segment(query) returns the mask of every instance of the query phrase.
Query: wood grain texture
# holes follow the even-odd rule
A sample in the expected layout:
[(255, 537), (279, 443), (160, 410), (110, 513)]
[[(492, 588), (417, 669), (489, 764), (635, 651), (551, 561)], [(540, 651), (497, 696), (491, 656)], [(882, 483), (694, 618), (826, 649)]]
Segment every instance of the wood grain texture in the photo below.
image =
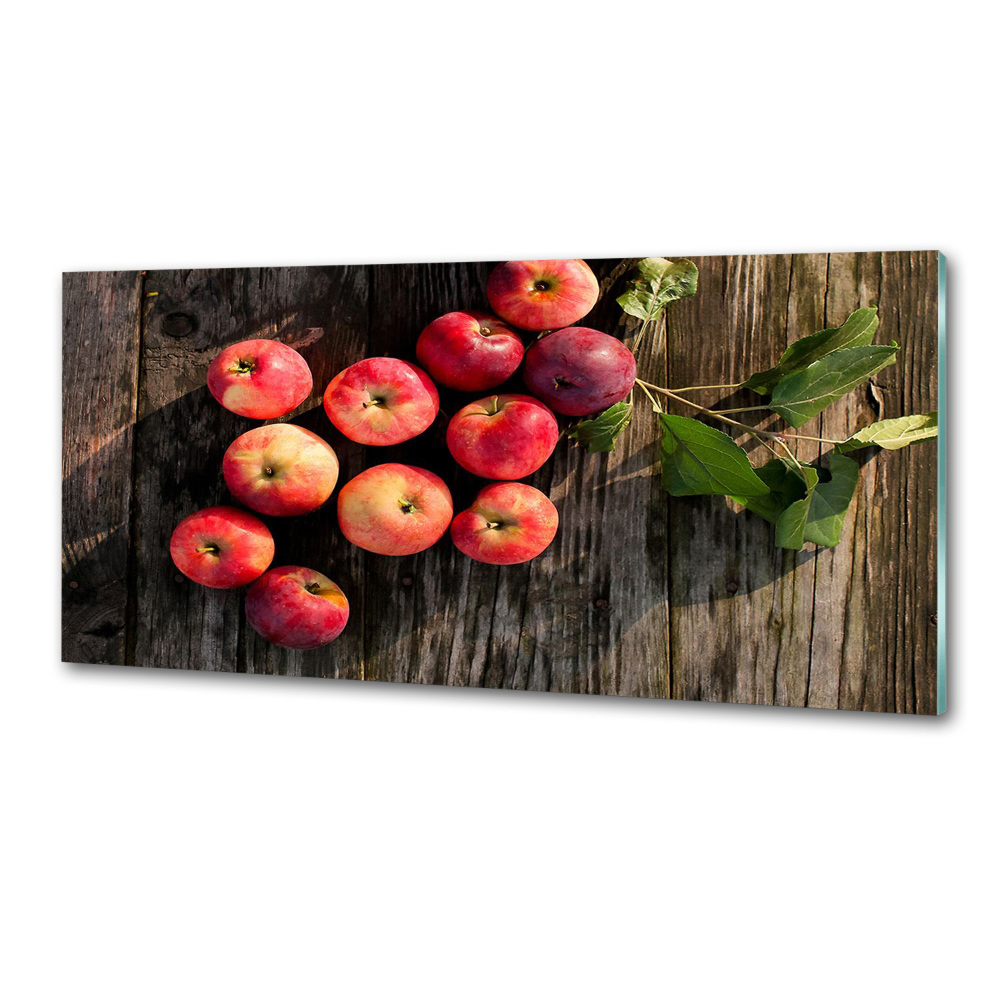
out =
[[(734, 517), (723, 499), (671, 499), (671, 618), (672, 698), (927, 713), (935, 712), (936, 488), (935, 442), (896, 453), (856, 452), (862, 467), (856, 498), (847, 514), (841, 544), (829, 550), (808, 546), (799, 553), (773, 549), (771, 526), (746, 512)], [(771, 366), (789, 342), (812, 331), (840, 324), (859, 306), (878, 305), (881, 316), (878, 342), (899, 341), (899, 362), (800, 428), (802, 434), (838, 439), (873, 420), (937, 408), (936, 334), (937, 254), (932, 252), (694, 258), (700, 269), (700, 290), (695, 299), (670, 313), (669, 376), (671, 385), (740, 381), (753, 371)], [(798, 440), (793, 449), (800, 459), (814, 461), (830, 447)], [(759, 402), (750, 394), (737, 392), (723, 401), (727, 407)], [(769, 430), (783, 426), (775, 415), (754, 421), (748, 413), (746, 422)], [(719, 395), (704, 392), (697, 401), (715, 406)], [(759, 446), (751, 455), (760, 464), (770, 456)], [(692, 415), (685, 407), (671, 404), (671, 411)], [(705, 351), (705, 339), (720, 349)]]
[(360, 677), (363, 662), (362, 631), (364, 608), (355, 595), (361, 590), (360, 553), (337, 541), (336, 521), (331, 507), (296, 519), (267, 518), (282, 564), (302, 564), (328, 574), (350, 594), (353, 608), (352, 624), (333, 647), (312, 651), (290, 651), (266, 644), (246, 625), (242, 607), (245, 591), (216, 591), (195, 585), (177, 572), (169, 557), (168, 544), (173, 527), (188, 514), (209, 505), (232, 502), (221, 476), (221, 458), (229, 443), (256, 423), (226, 411), (212, 398), (204, 383), (208, 363), (223, 346), (249, 338), (277, 338), (300, 347), (314, 374), (313, 393), (288, 420), (324, 435), (338, 451), (344, 477), (360, 469), (360, 450), (335, 433), (321, 410), (322, 391), (335, 372), (365, 351), (368, 318), (366, 267), (151, 272), (146, 276), (135, 475), (137, 636), (132, 663), (209, 670)]
[[(130, 525), (113, 566), (128, 565), (130, 575), (109, 603), (130, 610), (105, 656), (142, 665), (769, 704), (931, 713), (935, 712), (935, 443), (892, 453), (857, 452), (862, 477), (838, 547), (794, 553), (774, 548), (772, 526), (720, 498), (668, 498), (659, 484), (659, 434), (644, 397), (636, 395), (637, 413), (612, 454), (590, 455), (567, 439), (529, 482), (548, 493), (560, 511), (560, 530), (550, 550), (523, 566), (491, 567), (463, 558), (446, 538), (427, 552), (398, 559), (362, 552), (339, 537), (333, 503), (305, 518), (268, 520), (279, 548), (276, 562), (309, 565), (338, 581), (351, 599), (352, 617), (342, 637), (326, 649), (294, 652), (267, 645), (244, 623), (241, 592), (208, 591), (178, 576), (166, 546), (175, 523), (198, 508), (228, 500), (219, 466), (229, 441), (254, 424), (218, 407), (203, 384), (207, 363), (223, 345), (251, 337), (277, 337), (301, 348), (315, 375), (314, 394), (290, 419), (326, 437), (341, 458), (341, 484), (370, 465), (401, 460), (443, 475), (459, 510), (467, 506), (482, 483), (455, 466), (443, 445), (447, 418), (472, 397), (444, 392), (439, 423), (415, 441), (384, 449), (353, 445), (331, 428), (319, 401), (332, 374), (364, 356), (391, 355), (413, 360), (415, 340), (425, 323), (451, 309), (484, 307), (487, 263), (151, 272), (123, 298), (123, 277), (88, 275), (101, 302), (131, 303), (131, 310), (89, 312), (80, 299), (67, 297), (67, 359), (90, 337), (114, 340), (104, 376), (120, 389), (112, 426), (137, 413), (133, 462), (113, 466), (117, 479), (102, 521)], [(789, 341), (842, 320), (861, 304), (880, 306), (880, 342), (899, 341), (899, 362), (801, 428), (801, 433), (840, 438), (873, 419), (935, 408), (937, 255), (930, 253), (694, 257), (700, 269), (699, 293), (676, 304), (646, 334), (637, 363), (642, 378), (666, 386), (735, 382), (774, 363)], [(603, 296), (586, 323), (631, 341), (638, 326), (614, 302), (632, 260), (592, 261)], [(106, 434), (77, 381), (66, 381), (70, 456)], [(703, 391), (692, 399), (732, 407), (760, 402), (752, 393)], [(74, 513), (67, 521), (66, 544), (79, 546), (91, 526)], [(76, 648), (84, 649), (79, 611), (64, 622)], [(827, 446), (798, 440), (795, 451), (812, 462)], [(695, 415), (672, 402), (671, 412)], [(768, 415), (758, 425), (781, 426)]]
[(141, 274), (134, 272), (70, 273), (63, 275), (63, 303), (62, 602), (62, 657), (65, 662), (122, 663), (126, 655), (128, 606), (129, 534), (134, 423), (136, 414)]

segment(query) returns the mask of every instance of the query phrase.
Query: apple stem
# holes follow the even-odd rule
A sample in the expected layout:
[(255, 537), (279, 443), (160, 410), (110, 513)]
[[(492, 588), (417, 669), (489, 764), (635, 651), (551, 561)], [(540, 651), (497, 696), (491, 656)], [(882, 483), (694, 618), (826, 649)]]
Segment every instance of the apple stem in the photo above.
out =
[(415, 511), (415, 507), (413, 503), (405, 499), (401, 499), (399, 502), (401, 509), (404, 514), (409, 514)]
[(198, 547), (195, 551), (199, 553), (209, 553), (218, 554), (220, 550), (218, 546), (214, 544), (208, 544), (203, 546)]
[(499, 522), (487, 521), (487, 529), (498, 529), (502, 524)]
[(311, 594), (315, 595), (319, 593), (321, 586), (318, 582), (312, 582), (307, 584), (304, 589)]

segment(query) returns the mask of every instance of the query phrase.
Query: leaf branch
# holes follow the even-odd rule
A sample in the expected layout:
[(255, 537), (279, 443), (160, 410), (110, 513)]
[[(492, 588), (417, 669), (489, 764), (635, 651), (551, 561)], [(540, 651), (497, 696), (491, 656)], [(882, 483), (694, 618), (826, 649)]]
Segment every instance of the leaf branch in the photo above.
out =
[(708, 390), (731, 389), (740, 388), (743, 383), (732, 383), (730, 384), (708, 385), (699, 385), (670, 389), (671, 392), (680, 393), (702, 390)]
[[(725, 416), (726, 413), (745, 412), (739, 409), (718, 411), (705, 407), (677, 394), (678, 390), (656, 386), (637, 378), (636, 382), (651, 399), (650, 392), (656, 392), (675, 400), (699, 411), (706, 415), (740, 429), (745, 432), (755, 436), (760, 435), (774, 440), (790, 439), (805, 440), (836, 445), (843, 443), (838, 439), (830, 439), (794, 433), (786, 433), (769, 431), (753, 427)], [(749, 408), (752, 409), (770, 409), (766, 406)]]

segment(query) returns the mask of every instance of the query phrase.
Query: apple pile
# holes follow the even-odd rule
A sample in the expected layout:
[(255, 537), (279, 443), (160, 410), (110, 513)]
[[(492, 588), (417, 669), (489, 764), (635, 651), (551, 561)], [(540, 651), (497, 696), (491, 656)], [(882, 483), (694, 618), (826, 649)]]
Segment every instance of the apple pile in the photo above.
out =
[[(529, 561), (548, 548), (558, 529), (558, 512), (545, 493), (518, 481), (537, 471), (551, 456), (561, 435), (556, 414), (577, 418), (602, 411), (630, 394), (637, 374), (634, 356), (619, 340), (592, 328), (574, 325), (594, 307), (600, 293), (597, 278), (583, 260), (508, 261), (493, 269), (486, 288), (492, 314), (476, 310), (448, 312), (425, 327), (414, 345), (418, 365), (392, 357), (365, 358), (343, 369), (326, 387), (322, 405), (333, 426), (352, 442), (377, 447), (401, 444), (427, 431), (439, 416), (438, 386), (473, 395), (499, 388), (520, 370), (529, 394), (505, 391), (475, 399), (460, 408), (448, 422), (445, 444), (458, 466), (487, 481), (468, 509), (455, 515), (449, 487), (436, 473), (395, 461), (370, 467), (343, 484), (335, 505), (341, 533), (352, 545), (386, 556), (403, 556), (426, 550), (448, 533), (460, 552), (480, 562), (504, 566)], [(244, 604), (248, 622), (267, 641), (293, 649), (315, 648), (333, 641), (346, 627), (350, 606), (342, 589), (324, 574), (298, 565), (270, 568), (276, 549), (268, 526), (252, 513), (230, 506), (215, 506), (187, 516), (174, 530), (169, 547), (175, 566), (192, 581), (214, 588), (250, 587)], [(292, 423), (263, 424), (236, 437), (224, 455), (221, 473), (232, 496), (250, 510), (273, 518), (313, 512), (331, 498), (339, 477), (338, 455), (323, 438)], [(213, 396), (225, 409), (260, 421), (286, 416), (309, 397), (314, 383), (307, 362), (294, 349), (273, 340), (249, 340), (227, 347), (210, 363), (206, 381)], [(526, 351), (523, 332), (538, 334)]]

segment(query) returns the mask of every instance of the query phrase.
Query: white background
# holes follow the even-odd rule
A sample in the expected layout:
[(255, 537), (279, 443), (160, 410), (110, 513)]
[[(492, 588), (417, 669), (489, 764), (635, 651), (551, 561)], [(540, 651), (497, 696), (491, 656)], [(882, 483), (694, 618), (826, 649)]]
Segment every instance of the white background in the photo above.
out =
[[(969, 3), (709, 4), (404, 4), (198, 3), (21, 4), (4, 14), (3, 103), (4, 658), (1, 703), (0, 989), (11, 998), (605, 997), (972, 997), (987, 993), (996, 941), (997, 577), (991, 462), (979, 412), (997, 395), (996, 28), (977, 19), (988, 7)], [(78, 269), (940, 247), (951, 256), (952, 453), (951, 710), (943, 720), (75, 667), (58, 663), (60, 271)]]

